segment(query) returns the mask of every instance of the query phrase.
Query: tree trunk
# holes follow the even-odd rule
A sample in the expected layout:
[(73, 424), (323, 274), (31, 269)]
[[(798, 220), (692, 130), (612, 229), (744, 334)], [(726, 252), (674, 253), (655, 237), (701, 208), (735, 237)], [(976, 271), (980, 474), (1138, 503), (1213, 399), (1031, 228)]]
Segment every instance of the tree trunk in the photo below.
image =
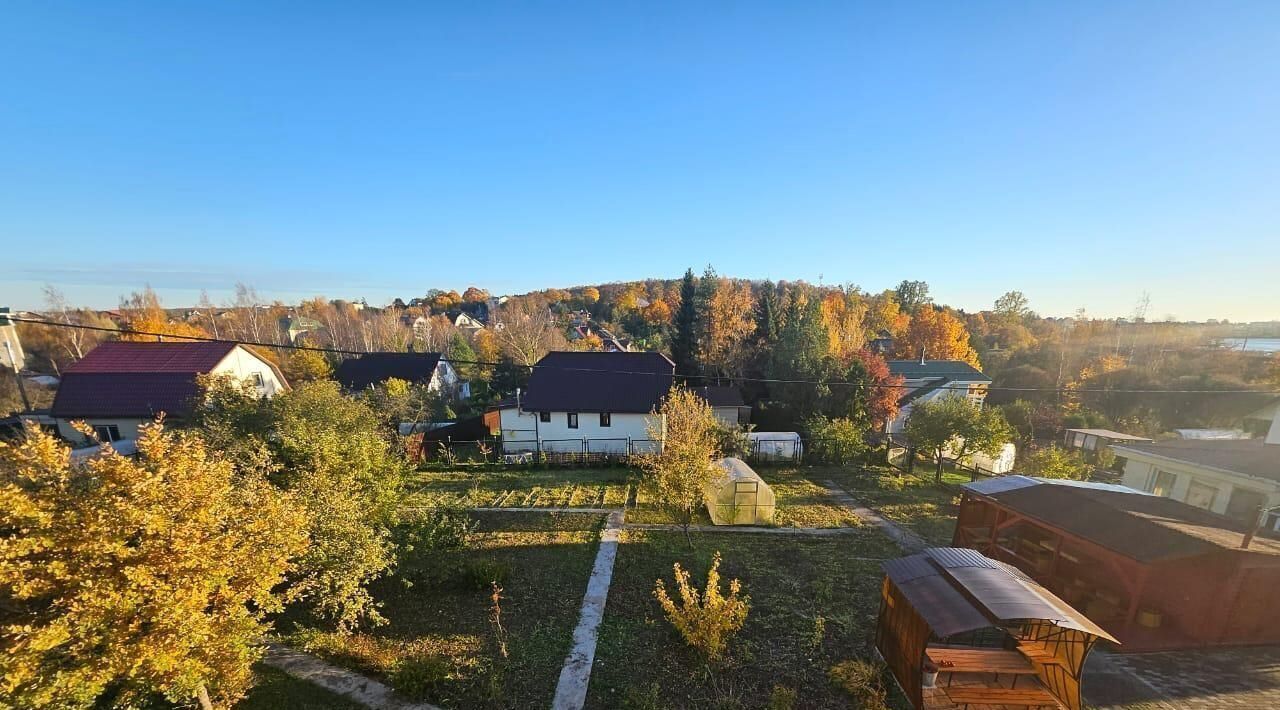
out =
[(207, 692), (206, 688), (202, 683), (197, 690), (197, 699), (202, 710), (214, 710), (214, 707)]

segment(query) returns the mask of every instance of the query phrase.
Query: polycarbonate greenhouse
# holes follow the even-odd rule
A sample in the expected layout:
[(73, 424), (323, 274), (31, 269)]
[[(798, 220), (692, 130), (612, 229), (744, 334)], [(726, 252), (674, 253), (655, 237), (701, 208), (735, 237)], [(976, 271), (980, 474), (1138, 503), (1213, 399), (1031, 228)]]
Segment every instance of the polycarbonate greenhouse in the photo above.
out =
[(713, 523), (717, 525), (763, 525), (772, 523), (775, 511), (775, 495), (771, 488), (742, 460), (735, 458), (725, 458), (716, 462), (722, 473), (707, 487), (706, 494), (707, 509)]

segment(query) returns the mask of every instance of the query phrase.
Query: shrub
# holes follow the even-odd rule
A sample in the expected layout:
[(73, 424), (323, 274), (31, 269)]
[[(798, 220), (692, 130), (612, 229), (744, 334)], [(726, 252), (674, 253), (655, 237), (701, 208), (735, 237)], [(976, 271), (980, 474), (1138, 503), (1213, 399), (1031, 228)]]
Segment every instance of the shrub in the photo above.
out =
[(501, 587), (510, 578), (512, 567), (508, 562), (490, 559), (473, 559), (465, 561), (456, 580), (468, 589), (483, 590), (491, 590), (494, 583)]
[(459, 507), (441, 506), (422, 513), (405, 528), (407, 543), (417, 549), (437, 551), (462, 549), (466, 546), (478, 525), (478, 521), (472, 519), (468, 511)]
[(829, 672), (829, 678), (835, 685), (844, 691), (863, 708), (867, 710), (887, 710), (886, 692), (882, 680), (882, 669), (880, 664), (860, 659), (850, 659), (842, 662), (832, 667)]
[(397, 692), (411, 699), (420, 700), (431, 696), (448, 680), (453, 670), (452, 664), (449, 659), (438, 655), (415, 655), (401, 660), (394, 666), (389, 679), (392, 685)]
[(824, 463), (842, 465), (858, 460), (865, 454), (867, 447), (863, 433), (865, 428), (852, 419), (829, 419), (816, 415), (805, 420), (802, 425), (809, 435), (812, 454)]
[(779, 685), (775, 685), (772, 690), (766, 705), (766, 710), (793, 710), (797, 701), (797, 693), (795, 689), (785, 686)]
[(707, 575), (705, 590), (701, 592), (689, 582), (689, 573), (682, 568), (678, 562), (673, 565), (680, 601), (679, 605), (668, 596), (663, 579), (657, 580), (654, 594), (669, 620), (689, 645), (698, 651), (709, 661), (716, 661), (723, 656), (729, 638), (744, 626), (749, 609), (749, 597), (740, 595), (741, 585), (737, 579), (730, 580), (728, 596), (721, 594), (719, 573), (720, 553), (716, 552)]
[(1082, 480), (1088, 480), (1092, 468), (1079, 453), (1054, 446), (1050, 446), (1032, 452), (1027, 456), (1023, 466), (1023, 471), (1028, 475), (1048, 478)]

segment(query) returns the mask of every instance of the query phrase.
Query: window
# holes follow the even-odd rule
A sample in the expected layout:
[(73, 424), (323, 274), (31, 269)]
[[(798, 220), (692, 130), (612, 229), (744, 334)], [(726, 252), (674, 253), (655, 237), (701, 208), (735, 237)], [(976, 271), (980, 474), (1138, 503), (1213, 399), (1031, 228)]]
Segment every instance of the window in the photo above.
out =
[(1152, 484), (1149, 490), (1153, 494), (1164, 497), (1168, 497), (1171, 495), (1176, 479), (1175, 475), (1166, 471), (1156, 470), (1153, 477)]
[(263, 377), (260, 372), (253, 372), (250, 376), (250, 380), (255, 387), (261, 388), (265, 386), (265, 382)]
[(1187, 504), (1206, 509), (1211, 509), (1215, 501), (1218, 490), (1216, 487), (1210, 486), (1193, 480), (1190, 484), (1188, 490), (1185, 500)]
[(1226, 516), (1252, 525), (1257, 522), (1260, 509), (1266, 506), (1266, 494), (1242, 488), (1234, 488), (1231, 493), (1226, 510)]
[(567, 413), (567, 424), (568, 428), (573, 429), (578, 429), (578, 413)]
[(611, 413), (606, 412), (602, 412), (599, 416), (599, 423), (600, 427), (611, 427)]
[(122, 438), (117, 425), (95, 425), (93, 429), (98, 440), (105, 443), (110, 443), (118, 441)]
[(548, 411), (543, 411), (538, 414), (540, 422), (545, 423), (549, 423), (551, 420), (551, 413)]

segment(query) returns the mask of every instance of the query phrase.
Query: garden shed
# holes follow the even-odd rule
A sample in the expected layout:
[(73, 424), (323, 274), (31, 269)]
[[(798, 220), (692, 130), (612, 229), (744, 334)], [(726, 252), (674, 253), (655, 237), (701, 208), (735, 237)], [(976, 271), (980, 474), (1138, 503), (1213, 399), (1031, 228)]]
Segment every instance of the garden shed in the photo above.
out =
[(715, 463), (722, 473), (708, 485), (705, 497), (709, 515), (714, 525), (764, 525), (772, 523), (776, 505), (774, 492), (760, 476), (744, 462), (737, 458), (724, 458)]
[(916, 710), (963, 707), (1061, 707), (1078, 710), (1082, 708), (1080, 682), (1087, 655), (1099, 640), (1115, 641), (1107, 632), (1016, 568), (965, 548), (929, 548), (918, 554), (886, 562), (875, 642), (880, 654)]
[(1251, 526), (1182, 502), (1117, 485), (1013, 476), (1006, 476), (965, 484), (952, 545), (972, 548), (1017, 567), (1121, 639), (1126, 651), (1154, 651), (1214, 646), (1280, 643), (1280, 617), (1274, 611), (1275, 590), (1280, 587), (1280, 541), (1251, 535)]

